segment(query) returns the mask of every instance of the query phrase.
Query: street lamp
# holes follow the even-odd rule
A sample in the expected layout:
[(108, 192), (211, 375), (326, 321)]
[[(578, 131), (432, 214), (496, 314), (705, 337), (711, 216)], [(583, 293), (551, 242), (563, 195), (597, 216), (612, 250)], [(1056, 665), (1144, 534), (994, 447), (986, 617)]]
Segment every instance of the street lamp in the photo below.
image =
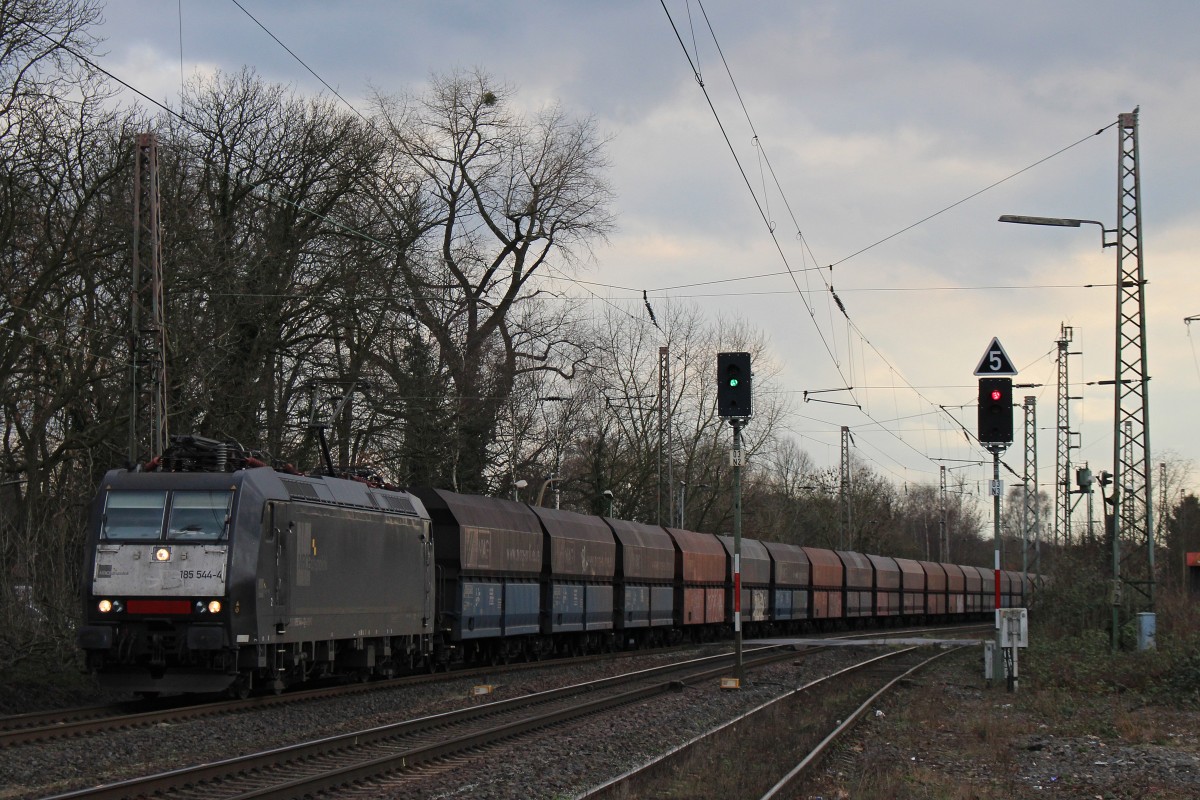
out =
[(1006, 214), (999, 217), (998, 222), (1043, 226), (1062, 227), (1072, 227), (1077, 228), (1084, 224), (1094, 224), (1100, 227), (1102, 234), (1102, 246), (1106, 248), (1117, 245), (1115, 238), (1110, 240), (1109, 236), (1118, 233), (1115, 229), (1107, 229), (1102, 222), (1096, 220), (1068, 218), (1059, 218), (1035, 216), (1011, 215)]
[(607, 502), (607, 515), (610, 519), (613, 517), (614, 496), (611, 490), (606, 489), (601, 493)]
[[(685, 517), (685, 512), (688, 483), (682, 480), (678, 482), (680, 486), (679, 505), (679, 528), (686, 530)], [(699, 483), (693, 488), (700, 489), (707, 489), (711, 488), (710, 484), (704, 483)]]
[[(552, 482), (554, 483), (555, 503), (555, 510), (560, 508), (561, 493), (559, 481), (561, 466), (561, 454), (562, 444), (558, 434), (561, 429), (561, 414), (558, 420), (559, 424), (554, 437), (555, 453), (554, 474), (543, 483), (542, 492)], [(569, 399), (563, 396), (551, 395), (537, 398), (541, 404), (542, 413), (548, 427), (549, 419), (546, 409), (545, 402), (555, 402), (564, 403)], [(542, 495), (540, 491), (537, 505), (541, 506)]]
[(552, 483), (554, 483), (556, 487), (556, 508), (558, 508), (558, 502), (557, 504), (558, 495), (557, 484), (559, 480), (559, 475), (551, 475), (543, 481), (539, 490), (535, 504), (536, 506), (541, 507), (547, 487)]
[(687, 482), (680, 479), (679, 484), (679, 529), (685, 529), (685, 514), (686, 498)]
[[(1124, 583), (1143, 592), (1149, 612), (1144, 615), (1153, 624), (1154, 605), (1154, 546), (1149, 437), (1149, 394), (1146, 347), (1145, 282), (1141, 245), (1140, 184), (1137, 161), (1137, 110), (1120, 116), (1117, 229), (1109, 229), (1096, 220), (1002, 215), (1001, 222), (1078, 228), (1082, 223), (1097, 224), (1102, 230), (1102, 247), (1117, 247), (1115, 376), (1113, 485), (1113, 489), (1113, 566), (1112, 651), (1118, 650), (1120, 625), (1119, 587)], [(1122, 574), (1121, 539), (1127, 528), (1136, 535), (1140, 524), (1145, 537), (1145, 573), (1132, 578)], [(1142, 514), (1136, 513), (1140, 502)], [(1139, 613), (1139, 626), (1144, 616)]]
[(528, 481), (521, 479), (515, 482), (513, 490), (513, 501), (519, 501), (519, 492), (526, 488), (528, 485)]

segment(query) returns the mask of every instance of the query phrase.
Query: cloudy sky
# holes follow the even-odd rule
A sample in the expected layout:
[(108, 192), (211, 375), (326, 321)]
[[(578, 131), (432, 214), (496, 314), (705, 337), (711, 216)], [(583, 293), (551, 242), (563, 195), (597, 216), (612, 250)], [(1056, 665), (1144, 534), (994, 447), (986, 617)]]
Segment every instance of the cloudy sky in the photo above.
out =
[[(1073, 327), (1070, 418), (1081, 448), (1072, 457), (1099, 470), (1112, 468), (1113, 389), (1087, 384), (1114, 378), (1116, 249), (1101, 247), (1100, 228), (1060, 229), (998, 224), (1002, 213), (1092, 219), (1116, 227), (1119, 114), (1138, 106), (1153, 460), (1200, 458), (1196, 397), (1200, 395), (1200, 322), (1191, 331), (1183, 319), (1200, 313), (1195, 247), (1200, 240), (1200, 77), (1200, 4), (1192, 2), (819, 2), (666, 0), (437, 2), (302, 0), (112, 0), (106, 9), (102, 66), (149, 95), (174, 104), (183, 78), (250, 65), (264, 77), (312, 94), (324, 88), (265, 28), (359, 109), (372, 86), (387, 92), (418, 91), (431, 74), (478, 67), (517, 89), (517, 101), (531, 108), (555, 101), (609, 133), (619, 229), (568, 289), (602, 313), (608, 302), (643, 317), (642, 290), (657, 307), (687, 303), (712, 316), (742, 317), (767, 334), (775, 385), (792, 400), (789, 428), (818, 464), (837, 466), (840, 426), (851, 426), (857, 457), (899, 484), (936, 483), (940, 464), (984, 492), (992, 467), (964, 463), (988, 457), (967, 444), (956, 420), (975, 431), (975, 367), (993, 336), (999, 338), (1019, 370), (1017, 396), (1038, 398), (1039, 486), (1054, 494), (1056, 343), (1063, 324)], [(1018, 444), (1004, 460), (1021, 473), (1024, 453)], [(850, 317), (843, 316), (826, 289), (830, 280)], [(802, 394), (851, 385), (851, 393)]]

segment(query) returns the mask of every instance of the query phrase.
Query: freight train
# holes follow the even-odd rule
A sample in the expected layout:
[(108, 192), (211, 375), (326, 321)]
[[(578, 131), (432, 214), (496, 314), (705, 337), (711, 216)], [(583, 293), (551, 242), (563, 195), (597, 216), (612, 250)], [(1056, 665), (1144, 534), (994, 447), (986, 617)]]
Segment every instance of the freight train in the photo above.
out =
[[(734, 613), (733, 538), (435, 489), (393, 490), (374, 480), (304, 474), (270, 467), (235, 445), (194, 437), (176, 437), (164, 456), (142, 469), (108, 471), (90, 508), (83, 581), (84, 613), (77, 640), (103, 687), (141, 693), (274, 691), (322, 677), (368, 677), (563, 654), (717, 639), (732, 632)], [(988, 617), (995, 606), (993, 569), (742, 539), (740, 618), (747, 634), (793, 633), (805, 629)], [(1032, 585), (1026, 575), (1001, 571), (1001, 606), (1021, 606)]]

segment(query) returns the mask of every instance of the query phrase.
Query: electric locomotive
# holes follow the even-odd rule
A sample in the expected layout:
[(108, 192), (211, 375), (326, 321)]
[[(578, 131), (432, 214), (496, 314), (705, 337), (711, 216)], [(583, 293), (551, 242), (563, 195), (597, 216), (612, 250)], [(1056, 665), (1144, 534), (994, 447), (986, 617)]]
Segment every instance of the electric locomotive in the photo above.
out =
[(91, 506), (85, 559), (84, 620), (77, 639), (104, 687), (143, 693), (272, 690), (325, 675), (386, 675), (419, 667), (429, 658), (434, 630), (434, 561), (428, 513), (416, 497), (361, 481), (285, 473), (270, 468), (235, 445), (190, 436), (173, 438), (172, 447), (144, 471), (108, 471)]

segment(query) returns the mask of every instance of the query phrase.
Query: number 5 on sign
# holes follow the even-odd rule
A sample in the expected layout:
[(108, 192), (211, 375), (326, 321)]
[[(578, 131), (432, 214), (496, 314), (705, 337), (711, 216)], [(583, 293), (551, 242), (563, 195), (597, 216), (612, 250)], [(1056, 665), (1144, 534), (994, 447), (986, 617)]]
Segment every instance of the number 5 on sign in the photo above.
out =
[(977, 365), (974, 375), (979, 376), (1015, 376), (1017, 371), (1008, 355), (999, 341), (998, 337), (994, 337)]

